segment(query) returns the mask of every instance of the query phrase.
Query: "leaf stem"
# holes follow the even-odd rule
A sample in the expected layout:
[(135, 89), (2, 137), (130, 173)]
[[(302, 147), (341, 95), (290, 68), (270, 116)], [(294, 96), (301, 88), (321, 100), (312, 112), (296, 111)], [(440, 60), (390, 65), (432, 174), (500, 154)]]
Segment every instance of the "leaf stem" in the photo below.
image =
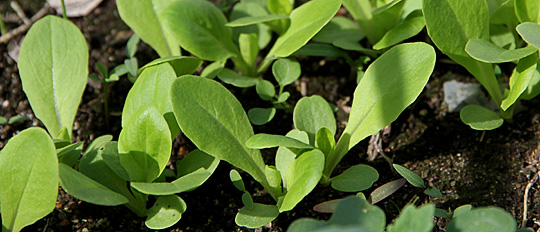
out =
[(63, 18), (67, 20), (68, 19), (67, 16), (65, 4), (65, 1), (63, 0), (61, 0), (63, 14)]

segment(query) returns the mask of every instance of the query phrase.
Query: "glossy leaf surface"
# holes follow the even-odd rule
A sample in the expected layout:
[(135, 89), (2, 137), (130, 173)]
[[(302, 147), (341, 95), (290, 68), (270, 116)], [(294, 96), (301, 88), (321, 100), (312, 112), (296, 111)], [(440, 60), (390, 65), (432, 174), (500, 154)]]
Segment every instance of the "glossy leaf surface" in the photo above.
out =
[(62, 128), (66, 128), (70, 137), (74, 120), (88, 78), (88, 49), (85, 38), (76, 26), (67, 20), (52, 16), (47, 16), (34, 24), (27, 34), (22, 44), (20, 53), (18, 66), (24, 91), (35, 114), (43, 123), (53, 138), (57, 137)]
[(540, 25), (536, 23), (527, 22), (519, 25), (516, 28), (517, 31), (526, 42), (538, 48), (540, 48)]
[(322, 128), (328, 128), (334, 135), (336, 132), (336, 121), (333, 112), (330, 107), (330, 106), (326, 100), (320, 96), (316, 95), (309, 97), (304, 97), (298, 101), (294, 109), (293, 114), (293, 121), (296, 129), (302, 130), (307, 132), (310, 140), (310, 144), (315, 144), (315, 138), (318, 131)]
[(490, 42), (485, 40), (479, 39), (470, 39), (465, 48), (466, 52), (472, 57), (477, 60), (487, 63), (501, 63), (515, 61), (530, 55), (538, 50), (538, 48), (531, 46), (526, 47), (513, 50), (508, 50), (501, 48)]
[(165, 63), (167, 63), (172, 66), (177, 76), (185, 75), (194, 73), (198, 69), (202, 63), (202, 60), (194, 57), (182, 56), (170, 56), (168, 57), (164, 57), (156, 59), (148, 63), (139, 69), (139, 73), (141, 73), (147, 68)]
[(473, 129), (478, 130), (491, 130), (495, 129), (499, 127), (503, 124), (504, 120), (496, 113), (492, 111), (481, 106), (475, 105), (466, 105), (460, 112), (460, 117), (463, 122), (468, 125)]
[(377, 181), (379, 176), (378, 172), (373, 167), (366, 165), (359, 165), (353, 166), (345, 171), (339, 175), (332, 178), (332, 188), (344, 192), (357, 192), (365, 190), (371, 187), (375, 181)]
[(152, 207), (148, 210), (147, 214), (148, 216), (145, 222), (145, 224), (148, 228), (156, 230), (163, 229), (167, 228), (177, 223), (181, 219), (181, 215), (185, 212), (187, 207), (185, 202), (178, 196), (174, 195), (168, 196), (162, 196), (158, 197), (156, 201)]
[(242, 226), (250, 228), (256, 228), (261, 227), (273, 221), (279, 214), (278, 208), (274, 205), (267, 205), (255, 203), (250, 208), (244, 207), (238, 212), (235, 218), (235, 221), (238, 226)]
[(268, 134), (256, 134), (248, 139), (246, 142), (246, 146), (249, 148), (260, 149), (275, 147), (281, 146), (282, 147), (294, 148), (305, 149), (313, 149), (314, 147), (310, 145), (300, 141), (296, 139), (285, 136)]
[(402, 166), (397, 164), (393, 164), (393, 166), (398, 173), (402, 176), (411, 184), (416, 187), (423, 188), (425, 188), (425, 185), (423, 179), (415, 173)]

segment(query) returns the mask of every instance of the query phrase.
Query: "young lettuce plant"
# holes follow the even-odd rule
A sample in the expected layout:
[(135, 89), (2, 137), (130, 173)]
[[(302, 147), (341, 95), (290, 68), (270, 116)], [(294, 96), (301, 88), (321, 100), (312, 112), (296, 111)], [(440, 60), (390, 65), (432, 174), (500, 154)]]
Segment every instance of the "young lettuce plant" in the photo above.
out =
[[(276, 205), (265, 205), (251, 202), (249, 194), (243, 196), (245, 205), (236, 217), (237, 224), (253, 228), (263, 226), (277, 217), (279, 213), (293, 209), (320, 181), (325, 184), (332, 182), (332, 186), (343, 191), (360, 191), (369, 187), (378, 177), (378, 173), (371, 167), (364, 165), (357, 165), (338, 176), (330, 178), (333, 170), (347, 152), (351, 148), (364, 138), (375, 133), (394, 120), (409, 105), (413, 102), (423, 89), (434, 67), (435, 55), (433, 48), (425, 43), (411, 43), (396, 46), (376, 60), (367, 70), (355, 92), (349, 123), (344, 133), (335, 145), (334, 137), (336, 130), (335, 119), (329, 105), (323, 98), (316, 96), (305, 98), (298, 102), (293, 115), (296, 129), (284, 136), (264, 134), (255, 135), (244, 110), (236, 98), (219, 83), (204, 78), (193, 76), (183, 76), (174, 81), (170, 93), (174, 113), (183, 132), (199, 149), (219, 159), (226, 161), (249, 174), (266, 189), (276, 202)], [(276, 166), (265, 165), (260, 152), (256, 149), (279, 147), (276, 157)], [(234, 182), (241, 183), (237, 175), (231, 174)], [(238, 188), (245, 191), (243, 187)]]
[[(434, 1), (423, 1), (423, 11), (429, 36), (439, 49), (453, 60), (467, 69), (485, 88), (497, 106), (497, 113), (479, 105), (469, 105), (461, 110), (461, 120), (476, 130), (490, 130), (500, 127), (505, 119), (511, 122), (515, 104), (520, 99), (530, 99), (539, 93), (535, 90), (538, 82), (536, 67), (538, 60), (538, 48), (534, 46), (519, 47), (522, 42), (516, 41), (514, 28), (518, 21), (530, 20), (524, 15), (523, 8), (534, 9), (534, 3), (538, 8), (538, 3), (534, 1), (507, 1), (498, 5), (491, 15), (486, 1), (480, 0), (468, 1), (466, 5), (463, 1), (451, 0), (438, 0)], [(509, 88), (501, 92), (500, 86), (494, 71), (493, 64), (517, 61), (517, 65), (510, 79)]]

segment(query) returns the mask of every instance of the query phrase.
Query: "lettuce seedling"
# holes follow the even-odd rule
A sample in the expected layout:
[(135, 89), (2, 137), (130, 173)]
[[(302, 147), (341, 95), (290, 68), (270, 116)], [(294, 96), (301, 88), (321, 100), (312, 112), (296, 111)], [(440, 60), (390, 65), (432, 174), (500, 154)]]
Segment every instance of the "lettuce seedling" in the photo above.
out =
[[(377, 132), (395, 119), (410, 104), (415, 100), (425, 85), (433, 69), (435, 61), (434, 48), (424, 43), (413, 43), (399, 45), (391, 49), (377, 60), (369, 67), (357, 88), (348, 126), (336, 145), (334, 138), (336, 131), (335, 119), (328, 103), (319, 96), (304, 98), (298, 102), (293, 116), (296, 129), (289, 132), (286, 136), (263, 134), (255, 135), (246, 114), (238, 100), (223, 86), (214, 81), (194, 76), (182, 76), (174, 81), (170, 93), (173, 111), (184, 134), (201, 150), (217, 158), (225, 161), (247, 172), (267, 190), (277, 203), (275, 206), (247, 202), (237, 216), (236, 221), (239, 225), (253, 228), (262, 226), (278, 217), (276, 213), (291, 210), (320, 182), (327, 184), (332, 183), (333, 187), (346, 191), (359, 191), (369, 188), (378, 177), (378, 173), (371, 167), (364, 165), (357, 165), (338, 176), (330, 178), (334, 168), (347, 152), (351, 148), (364, 138)], [(264, 164), (260, 151), (256, 150), (270, 147), (280, 147), (276, 156), (276, 167)]]
[[(522, 42), (515, 40), (515, 24), (524, 20), (530, 20), (530, 16), (523, 12), (524, 8), (534, 9), (538, 6), (538, 2), (518, 1), (508, 1), (498, 5), (491, 16), (487, 2), (482, 0), (468, 1), (466, 5), (463, 1), (450, 0), (439, 0), (435, 1), (423, 1), (423, 10), (429, 36), (441, 51), (468, 70), (486, 89), (497, 106), (498, 113), (492, 111), (481, 106), (470, 105), (463, 108), (460, 115), (463, 122), (478, 130), (489, 130), (497, 128), (503, 124), (503, 119), (511, 122), (515, 104), (520, 99), (530, 99), (538, 94), (538, 73), (537, 69), (538, 57), (538, 48), (534, 46), (519, 47)], [(493, 64), (517, 61), (517, 66), (510, 77), (509, 88), (501, 92), (499, 83), (495, 74)], [(463, 33), (455, 33), (459, 30)]]

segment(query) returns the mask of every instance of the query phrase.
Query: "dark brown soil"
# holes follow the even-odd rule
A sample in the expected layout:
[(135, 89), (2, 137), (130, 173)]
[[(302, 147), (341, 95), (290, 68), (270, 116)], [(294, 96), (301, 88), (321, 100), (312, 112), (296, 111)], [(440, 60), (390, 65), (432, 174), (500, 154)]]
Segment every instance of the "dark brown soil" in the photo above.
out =
[[(462, 123), (457, 113), (446, 113), (443, 102), (442, 83), (447, 80), (456, 79), (473, 82), (465, 71), (456, 65), (438, 64), (423, 94), (391, 126), (391, 133), (384, 138), (383, 149), (394, 161), (421, 175), (429, 185), (439, 188), (443, 194), (443, 199), (432, 199), (424, 195), (421, 190), (408, 185), (378, 204), (385, 212), (389, 223), (396, 217), (402, 207), (413, 200), (417, 204), (434, 202), (438, 208), (453, 209), (464, 204), (476, 206), (496, 205), (508, 211), (521, 223), (525, 188), (540, 169), (537, 149), (540, 145), (540, 101), (536, 99), (523, 103), (526, 109), (514, 117), (514, 123), (505, 123), (501, 128), (488, 132), (474, 131)], [(350, 194), (335, 191), (328, 187), (319, 186), (292, 211), (283, 213), (272, 223), (266, 227), (255, 230), (237, 227), (234, 221), (235, 213), (242, 207), (241, 192), (235, 189), (228, 178), (228, 173), (233, 167), (223, 162), (213, 176), (202, 186), (192, 192), (180, 194), (189, 207), (178, 224), (163, 231), (285, 231), (290, 223), (301, 217), (312, 217), (327, 221), (330, 215), (313, 212), (312, 207), (320, 202), (341, 198)], [(85, 203), (71, 197), (60, 188), (56, 211), (23, 230), (28, 231), (149, 231), (144, 224), (144, 218), (140, 218), (123, 206), (105, 207)], [(90, 51), (90, 72), (96, 74), (95, 63), (99, 62), (110, 68), (122, 63), (125, 58), (124, 46), (132, 32), (120, 19), (113, 0), (106, 0), (89, 16), (70, 19), (81, 29), (87, 40)], [(131, 83), (124, 78), (111, 86), (111, 113), (110, 126), (105, 121), (102, 102), (102, 90), (100, 84), (88, 83), (75, 123), (73, 141), (82, 141), (87, 145), (96, 137), (106, 134), (112, 134), (116, 140), (120, 130), (120, 113)], [(319, 94), (335, 105), (349, 104), (355, 84), (345, 60), (300, 57), (303, 69), (302, 81), (307, 85), (308, 95)], [(42, 125), (34, 116), (22, 89), (15, 61), (8, 56), (8, 47), (1, 43), (0, 48), (0, 115), (8, 118), (18, 115), (27, 116), (30, 120), (8, 125), (0, 125), (0, 149), (4, 146), (7, 140), (28, 127)], [(365, 155), (368, 144), (367, 139), (353, 149), (339, 165), (336, 173), (356, 164), (364, 163), (374, 166), (380, 174), (380, 179), (372, 189), (365, 191), (366, 196), (376, 187), (401, 177), (392, 171), (388, 162), (380, 157), (368, 162)], [(540, 228), (540, 182), (532, 183), (528, 197), (527, 227)], [(291, 114), (281, 110), (269, 125), (255, 127), (256, 132), (284, 134), (293, 127)], [(230, 87), (246, 108), (268, 104), (258, 100), (253, 89), (245, 91)], [(173, 158), (177, 158), (195, 148), (181, 133), (173, 144)], [(244, 175), (249, 191), (254, 194), (256, 202), (272, 201), (248, 175)], [(141, 43), (137, 55), (140, 65), (158, 57), (151, 48)], [(29, 16), (41, 9), (42, 1), (19, 1)], [(301, 97), (299, 81), (287, 89), (292, 93), (291, 104)], [(14, 15), (6, 0), (0, 3), (2, 15)], [(437, 225), (434, 231), (442, 231), (448, 220), (436, 219)], [(265, 158), (272, 164), (274, 150), (263, 151)], [(8, 28), (19, 26), (15, 23), (7, 23)]]

